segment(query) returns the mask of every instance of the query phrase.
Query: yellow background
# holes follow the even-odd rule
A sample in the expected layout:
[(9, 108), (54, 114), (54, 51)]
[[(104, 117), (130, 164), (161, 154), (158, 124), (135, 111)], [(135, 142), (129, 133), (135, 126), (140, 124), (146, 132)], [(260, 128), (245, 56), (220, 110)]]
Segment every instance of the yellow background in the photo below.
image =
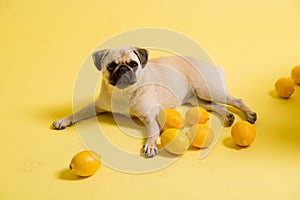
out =
[[(58, 1), (22, 1), (0, 0), (0, 59), (1, 125), (0, 168), (1, 176), (0, 199), (193, 199), (300, 199), (300, 141), (299, 118), (300, 88), (296, 86), (296, 94), (289, 100), (281, 100), (274, 94), (273, 85), (277, 78), (290, 76), (291, 68), (300, 63), (300, 0), (284, 0), (221, 1), (188, 0), (184, 1), (158, 0), (147, 1), (137, 0), (118, 1), (114, 0), (106, 1), (93, 0), (81, 1), (62, 0)], [(84, 149), (74, 127), (58, 132), (49, 128), (52, 121), (71, 112), (73, 85), (82, 62), (86, 57), (99, 43), (120, 32), (142, 27), (158, 27), (171, 29), (191, 37), (205, 48), (216, 64), (223, 66), (227, 75), (227, 86), (232, 94), (242, 98), (258, 113), (257, 136), (252, 146), (244, 149), (238, 149), (230, 140), (230, 128), (225, 128), (213, 152), (203, 160), (198, 159), (199, 151), (189, 151), (171, 166), (153, 173), (135, 175), (119, 172), (104, 165), (92, 178), (79, 179), (67, 169), (69, 162), (74, 154)], [(107, 130), (115, 130), (114, 125), (106, 124)]]

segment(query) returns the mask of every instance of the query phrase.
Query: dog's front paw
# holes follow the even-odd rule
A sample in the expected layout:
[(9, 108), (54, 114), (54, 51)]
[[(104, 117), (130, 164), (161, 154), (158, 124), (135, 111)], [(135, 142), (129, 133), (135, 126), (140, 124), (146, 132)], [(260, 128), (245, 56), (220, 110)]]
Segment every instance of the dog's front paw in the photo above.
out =
[(155, 143), (155, 142), (150, 141), (148, 140), (144, 147), (144, 148), (143, 152), (146, 157), (149, 158), (156, 156), (158, 153), (158, 149)]
[(66, 127), (71, 125), (73, 124), (73, 120), (69, 117), (64, 117), (66, 118), (59, 119), (55, 121), (52, 123), (52, 127), (57, 130), (60, 130), (66, 128)]

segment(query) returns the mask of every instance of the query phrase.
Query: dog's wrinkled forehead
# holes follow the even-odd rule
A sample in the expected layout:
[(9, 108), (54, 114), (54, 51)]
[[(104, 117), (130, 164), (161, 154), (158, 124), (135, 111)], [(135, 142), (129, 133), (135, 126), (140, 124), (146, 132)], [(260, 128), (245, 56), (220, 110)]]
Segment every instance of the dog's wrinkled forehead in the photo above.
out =
[(115, 48), (100, 50), (93, 53), (92, 56), (93, 61), (98, 70), (102, 70), (102, 68), (107, 66), (110, 63), (114, 62), (118, 64), (119, 66), (120, 62), (122, 64), (130, 63), (130, 61), (134, 61), (137, 63), (143, 68), (146, 66), (148, 59), (148, 52), (146, 49), (133, 47), (127, 47), (123, 48)]
[(118, 64), (123, 63), (129, 63), (130, 61), (134, 61), (139, 62), (139, 59), (135, 52), (134, 54), (134, 52), (133, 49), (129, 48), (113, 48), (115, 49), (110, 49), (110, 50), (105, 57), (103, 61), (105, 62), (103, 63), (108, 63), (114, 61)]

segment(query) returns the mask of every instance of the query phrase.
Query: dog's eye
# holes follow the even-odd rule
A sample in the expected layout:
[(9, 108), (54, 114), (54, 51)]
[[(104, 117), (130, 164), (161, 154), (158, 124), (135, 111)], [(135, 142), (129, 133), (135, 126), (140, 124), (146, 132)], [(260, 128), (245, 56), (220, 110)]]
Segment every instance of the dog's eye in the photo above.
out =
[(138, 67), (138, 63), (134, 61), (130, 61), (132, 62), (129, 62), (129, 66), (132, 68), (134, 68)]
[(108, 70), (110, 71), (114, 70), (115, 67), (117, 67), (117, 63), (114, 61), (110, 63), (107, 67)]

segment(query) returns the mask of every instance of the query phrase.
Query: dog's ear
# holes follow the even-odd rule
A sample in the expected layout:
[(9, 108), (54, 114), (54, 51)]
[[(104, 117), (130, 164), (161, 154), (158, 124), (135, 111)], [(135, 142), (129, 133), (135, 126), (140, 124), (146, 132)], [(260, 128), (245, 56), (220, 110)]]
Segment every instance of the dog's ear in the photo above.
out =
[(108, 51), (109, 50), (106, 49), (102, 50), (94, 52), (92, 56), (93, 60), (94, 63), (98, 70), (101, 71), (102, 67), (102, 62), (103, 58), (107, 55)]
[(147, 65), (148, 59), (148, 51), (146, 49), (140, 48), (134, 48), (133, 52), (134, 50), (134, 52), (138, 57), (142, 66), (142, 68), (145, 67), (146, 63)]

